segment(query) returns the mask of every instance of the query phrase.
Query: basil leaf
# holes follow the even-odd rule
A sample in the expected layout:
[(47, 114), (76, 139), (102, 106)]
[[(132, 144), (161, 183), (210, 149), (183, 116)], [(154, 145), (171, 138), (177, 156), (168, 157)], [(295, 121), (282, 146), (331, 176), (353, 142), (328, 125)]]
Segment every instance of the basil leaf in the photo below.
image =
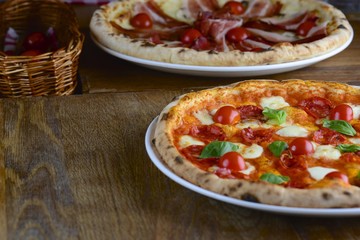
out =
[(235, 151), (239, 149), (239, 146), (230, 142), (222, 141), (214, 141), (205, 146), (199, 157), (200, 158), (220, 157), (226, 153), (228, 152)]
[(288, 182), (291, 179), (288, 176), (276, 175), (272, 173), (266, 173), (261, 175), (260, 180), (262, 180), (271, 183), (276, 184), (280, 184)]
[(351, 144), (340, 144), (336, 146), (336, 149), (340, 150), (342, 152), (355, 152), (360, 151), (360, 147), (359, 145)]
[(276, 141), (272, 142), (272, 143), (268, 145), (269, 150), (273, 153), (274, 156), (279, 157), (280, 157), (282, 152), (286, 149), (288, 148), (288, 144), (286, 142), (280, 141)]
[(360, 179), (360, 171), (359, 171), (356, 177), (356, 178)]
[(280, 125), (286, 121), (286, 117), (287, 115), (285, 111), (283, 110), (277, 110), (266, 107), (264, 107), (266, 108), (262, 111), (263, 115), (269, 119), (268, 122), (270, 124)]
[(343, 134), (351, 136), (354, 136), (356, 133), (355, 129), (347, 122), (343, 120), (324, 120), (323, 125), (323, 127), (325, 127), (336, 131)]

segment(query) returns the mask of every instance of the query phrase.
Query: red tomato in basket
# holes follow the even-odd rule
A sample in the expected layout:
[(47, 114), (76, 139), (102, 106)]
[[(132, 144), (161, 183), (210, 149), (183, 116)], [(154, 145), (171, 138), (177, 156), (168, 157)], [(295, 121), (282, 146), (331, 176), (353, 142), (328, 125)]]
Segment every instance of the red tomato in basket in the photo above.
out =
[(22, 51), (21, 56), (36, 56), (42, 54), (42, 52), (38, 50), (28, 50), (23, 52)]
[(34, 50), (45, 51), (47, 48), (47, 39), (45, 35), (41, 32), (34, 32), (32, 33), (31, 33), (27, 36), (26, 37), (23, 43), (23, 46), (25, 50)]

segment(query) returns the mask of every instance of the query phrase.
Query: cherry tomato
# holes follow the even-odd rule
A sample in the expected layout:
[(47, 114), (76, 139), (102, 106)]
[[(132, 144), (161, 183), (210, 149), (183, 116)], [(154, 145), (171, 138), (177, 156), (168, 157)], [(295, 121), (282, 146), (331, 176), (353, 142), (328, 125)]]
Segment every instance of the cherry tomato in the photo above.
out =
[(239, 27), (237, 27), (230, 30), (226, 33), (226, 39), (231, 42), (235, 43), (240, 42), (248, 38), (249, 36), (249, 34), (245, 28)]
[(340, 179), (344, 182), (348, 184), (349, 183), (349, 179), (348, 179), (347, 175), (346, 175), (340, 172), (336, 171), (335, 172), (331, 172), (326, 175), (325, 178), (333, 179), (335, 178), (336, 180), (336, 178)]
[(23, 46), (25, 49), (26, 50), (34, 50), (34, 49), (43, 51), (44, 50), (47, 48), (47, 40), (45, 35), (41, 32), (33, 32), (26, 37), (24, 41)]
[(346, 104), (339, 104), (341, 105), (337, 105), (334, 109), (333, 108), (330, 112), (329, 116), (330, 120), (338, 120), (351, 121), (353, 118), (353, 111), (352, 107)]
[(298, 28), (296, 32), (298, 35), (302, 36), (306, 36), (312, 27), (313, 28), (315, 26), (315, 22), (311, 21), (306, 21), (302, 23)]
[(22, 56), (36, 56), (42, 54), (42, 52), (38, 50), (34, 49), (36, 50), (28, 50), (21, 53)]
[(289, 144), (289, 148), (292, 154), (295, 155), (305, 155), (310, 154), (314, 152), (314, 147), (312, 143), (308, 139), (304, 138), (296, 138)]
[(193, 49), (198, 50), (206, 50), (210, 48), (211, 47), (210, 43), (207, 39), (207, 38), (202, 36), (198, 38), (194, 41), (194, 42), (192, 46)]
[(181, 37), (181, 42), (185, 44), (193, 44), (195, 40), (196, 40), (202, 36), (202, 35), (197, 29), (191, 28), (186, 30), (185, 31)]
[(245, 10), (244, 5), (243, 7), (242, 3), (234, 1), (230, 1), (226, 3), (223, 7), (223, 8), (225, 11), (230, 13), (231, 14), (238, 15), (242, 14)]
[(245, 162), (242, 156), (237, 152), (228, 152), (221, 157), (218, 164), (221, 168), (226, 168), (235, 171), (240, 171), (245, 169), (246, 167)]
[(218, 109), (213, 117), (213, 120), (218, 123), (225, 124), (235, 124), (239, 122), (240, 120), (240, 113), (234, 107), (230, 106), (224, 106)]
[(145, 13), (139, 13), (130, 19), (130, 23), (133, 27), (141, 29), (148, 29), (152, 27), (153, 23), (151, 18)]

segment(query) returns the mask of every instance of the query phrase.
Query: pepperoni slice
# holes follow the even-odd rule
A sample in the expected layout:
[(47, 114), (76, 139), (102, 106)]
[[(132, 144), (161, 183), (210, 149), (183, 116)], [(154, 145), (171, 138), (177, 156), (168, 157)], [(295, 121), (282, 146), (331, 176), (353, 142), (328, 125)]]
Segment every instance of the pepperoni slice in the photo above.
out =
[(294, 156), (293, 156), (289, 150), (285, 150), (280, 157), (276, 164), (279, 166), (278, 168), (282, 175), (288, 176), (292, 176), (291, 177), (290, 181), (286, 183), (287, 188), (288, 187), (295, 188), (304, 188), (308, 187), (309, 183), (305, 180), (309, 175), (308, 171), (306, 171), (308, 166), (307, 160), (307, 156), (302, 155)]
[(340, 158), (343, 161), (353, 163), (360, 163), (360, 151), (353, 153), (342, 153), (342, 154)]
[(270, 140), (273, 134), (274, 130), (270, 129), (253, 129), (249, 127), (241, 130), (241, 135), (245, 142), (250, 143), (258, 143)]
[(223, 130), (219, 127), (215, 125), (205, 125), (201, 126), (195, 126), (190, 129), (190, 135), (199, 138), (204, 141), (210, 142), (215, 140), (219, 140), (220, 141), (225, 140), (226, 136), (226, 135)]
[(331, 145), (337, 145), (345, 142), (346, 141), (346, 137), (339, 133), (333, 130), (326, 128), (322, 128), (314, 132), (313, 136), (313, 140), (317, 143), (324, 145), (330, 144)]
[(257, 119), (259, 120), (263, 118), (263, 114), (262, 113), (263, 109), (257, 106), (251, 105), (245, 105), (237, 107), (238, 112), (239, 111), (241, 119), (243, 120), (248, 119)]
[(307, 99), (303, 100), (299, 103), (299, 107), (303, 109), (305, 111), (310, 115), (317, 119), (327, 117), (330, 112), (332, 108), (333, 107), (331, 102), (327, 99), (320, 97), (315, 96)]
[(199, 157), (201, 153), (204, 148), (204, 146), (200, 145), (191, 145), (181, 150), (182, 154), (188, 159), (193, 159)]
[(302, 171), (307, 169), (307, 165), (306, 156), (296, 156), (291, 154), (290, 150), (286, 150), (281, 154), (279, 162), (280, 165), (283, 169), (294, 168), (298, 170)]

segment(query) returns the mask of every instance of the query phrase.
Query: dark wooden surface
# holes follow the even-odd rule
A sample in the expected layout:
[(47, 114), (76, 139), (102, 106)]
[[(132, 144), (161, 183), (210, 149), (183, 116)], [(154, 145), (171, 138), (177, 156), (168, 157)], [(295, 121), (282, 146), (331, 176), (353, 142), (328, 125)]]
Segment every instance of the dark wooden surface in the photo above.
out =
[[(80, 64), (80, 76), (83, 82), (83, 94), (64, 97), (43, 97), (0, 100), (0, 239), (291, 239), (358, 239), (360, 235), (359, 218), (318, 218), (289, 216), (269, 213), (239, 207), (208, 198), (182, 187), (165, 176), (150, 161), (144, 146), (145, 131), (152, 120), (173, 97), (188, 91), (240, 81), (245, 78), (214, 78), (179, 75), (154, 71), (121, 60), (100, 51), (87, 36)], [(348, 49), (332, 58), (305, 69), (259, 78), (286, 79), (291, 78), (314, 79), (345, 82), (360, 85), (360, 21), (351, 21), (356, 32), (354, 41)], [(88, 28), (83, 28), (84, 32), (88, 33)]]

